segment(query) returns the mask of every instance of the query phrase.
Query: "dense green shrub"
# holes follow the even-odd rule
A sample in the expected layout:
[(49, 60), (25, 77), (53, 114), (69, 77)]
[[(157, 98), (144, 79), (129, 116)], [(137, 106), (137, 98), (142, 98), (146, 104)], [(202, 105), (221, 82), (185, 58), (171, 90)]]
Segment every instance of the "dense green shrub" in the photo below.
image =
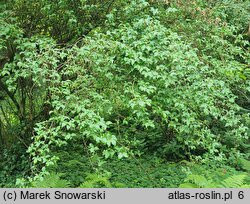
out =
[[(80, 170), (75, 172), (77, 179), (63, 177), (67, 171), (62, 174), (50, 174), (57, 180), (66, 179), (61, 186), (66, 185), (66, 180), (70, 180), (72, 186), (81, 186), (111, 185), (112, 176), (103, 177), (95, 173), (105, 166), (105, 160), (117, 158), (119, 163), (122, 158), (133, 157), (149, 154), (168, 161), (191, 160), (207, 163), (211, 160), (237, 167), (241, 158), (249, 159), (250, 107), (250, 70), (249, 37), (247, 33), (249, 13), (249, 6), (246, 1), (178, 1), (144, 0), (122, 1), (96, 1), (88, 0), (70, 1), (32, 1), (17, 0), (1, 4), (0, 26), (0, 143), (6, 150), (13, 143), (23, 144), (16, 155), (25, 155), (26, 150), (29, 154), (29, 170), (20, 167), (21, 177), (30, 178), (31, 184), (35, 186), (43, 185), (41, 176), (46, 176), (60, 165), (69, 167), (78, 164)], [(95, 163), (87, 180), (83, 180), (88, 175), (81, 175), (83, 160), (74, 159), (63, 160), (63, 151), (76, 155), (83, 155)], [(27, 181), (20, 179), (17, 184), (25, 187)], [(152, 184), (138, 180), (138, 185), (147, 186)], [(153, 185), (162, 187), (167, 185), (161, 174), (162, 184)], [(22, 157), (17, 163), (23, 164)], [(12, 161), (18, 160), (14, 154)]]
[(99, 0), (95, 1), (91, 0), (78, 0), (74, 1), (66, 0), (62, 1), (62, 0), (51, 1), (45, 0), (38, 1), (32, 0), (28, 1), (22, 0), (16, 0), (6, 5), (13, 11), (13, 16), (17, 17), (18, 22), (21, 28), (23, 28), (25, 35), (29, 36), (29, 37), (35, 34), (42, 34), (46, 36), (50, 36), (57, 40), (60, 43), (66, 43), (70, 41), (75, 40), (80, 37), (87, 35), (91, 30), (98, 26), (102, 26), (105, 20), (106, 16), (112, 9), (117, 8), (123, 4), (118, 1), (110, 0)]

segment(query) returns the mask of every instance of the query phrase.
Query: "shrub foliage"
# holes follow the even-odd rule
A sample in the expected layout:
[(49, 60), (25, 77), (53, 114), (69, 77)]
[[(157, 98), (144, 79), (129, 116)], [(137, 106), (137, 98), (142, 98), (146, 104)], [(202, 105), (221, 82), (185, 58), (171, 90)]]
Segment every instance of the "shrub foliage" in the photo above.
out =
[[(79, 0), (72, 2), (67, 0), (53, 1), (30, 1), (17, 0), (1, 2), (0, 11), (0, 140), (1, 147), (0, 157), (4, 162), (9, 155), (16, 154), (6, 149), (18, 147), (21, 158), (13, 157), (12, 165), (23, 164), (19, 178), (29, 179), (33, 185), (45, 185), (41, 182), (36, 180), (48, 174), (49, 169), (54, 167), (61, 158), (57, 152), (68, 150), (74, 153), (81, 147), (84, 153), (94, 165), (95, 172), (109, 159), (135, 158), (144, 154), (151, 154), (169, 161), (189, 160), (207, 163), (212, 160), (238, 168), (240, 159), (249, 160), (250, 106), (250, 61), (248, 23), (250, 8), (246, 1), (201, 1), (165, 1), (157, 0), (153, 1), (139, 0), (128, 1), (110, 0), (101, 1)], [(96, 174), (89, 174), (86, 182), (81, 186), (93, 186), (98, 182), (111, 185), (106, 177), (100, 177)], [(245, 179), (243, 174), (228, 178), (219, 183), (224, 186), (240, 186)], [(205, 178), (193, 175), (186, 179), (196, 185), (204, 187), (198, 183)], [(230, 184), (237, 176), (238, 183)], [(66, 180), (62, 180), (62, 185), (69, 185)], [(60, 181), (57, 174), (50, 175)], [(29, 162), (21, 162), (29, 156)], [(27, 181), (18, 179), (18, 183)]]

